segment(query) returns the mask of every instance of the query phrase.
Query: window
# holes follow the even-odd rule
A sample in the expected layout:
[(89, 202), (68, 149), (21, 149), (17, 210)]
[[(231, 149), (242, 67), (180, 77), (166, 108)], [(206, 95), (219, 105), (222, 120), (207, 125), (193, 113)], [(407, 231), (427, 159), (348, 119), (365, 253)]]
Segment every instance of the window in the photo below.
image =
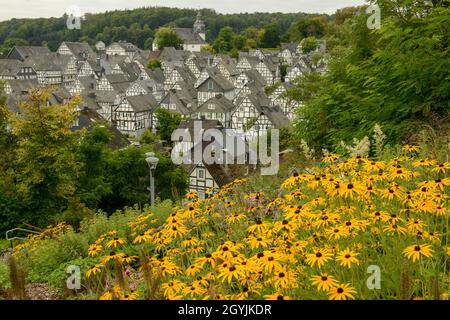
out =
[(198, 178), (200, 179), (204, 179), (204, 170), (203, 169), (199, 169), (198, 172)]
[(213, 104), (209, 104), (208, 107), (209, 110), (215, 110), (215, 105)]
[(208, 90), (211, 91), (214, 89), (214, 83), (211, 81), (209, 81), (208, 84)]

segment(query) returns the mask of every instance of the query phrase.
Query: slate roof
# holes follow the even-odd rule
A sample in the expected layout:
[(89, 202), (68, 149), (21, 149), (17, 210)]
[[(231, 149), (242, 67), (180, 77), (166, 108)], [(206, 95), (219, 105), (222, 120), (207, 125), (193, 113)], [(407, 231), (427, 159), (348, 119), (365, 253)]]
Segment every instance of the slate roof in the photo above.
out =
[(257, 71), (252, 69), (253, 70), (248, 70), (244, 71), (244, 73), (247, 77), (249, 80), (249, 82), (252, 82), (256, 84), (257, 86), (264, 87), (268, 84), (267, 83), (264, 77)]
[(0, 76), (11, 77), (16, 77), (20, 70), (24, 65), (20, 60), (10, 59), (0, 59)]
[(202, 85), (210, 78), (215, 82), (225, 91), (230, 91), (235, 89), (234, 84), (231, 83), (228, 79), (223, 76), (217, 68), (207, 68), (206, 70), (209, 76), (208, 78), (201, 82), (197, 85), (197, 89)]
[(69, 49), (75, 57), (75, 58), (79, 59), (83, 59), (84, 58), (84, 54), (87, 53), (89, 58), (96, 58), (96, 55), (88, 43), (76, 42), (63, 42)]
[(290, 122), (286, 115), (285, 115), (280, 107), (276, 105), (277, 106), (262, 106), (261, 110), (262, 114), (263, 112), (271, 122), (275, 128), (279, 129), (285, 127), (290, 124), (288, 123)]
[[(221, 95), (212, 98), (207, 101), (197, 108), (196, 112), (205, 112), (224, 113), (229, 113), (233, 111), (236, 107), (231, 101)], [(214, 110), (212, 110), (208, 108), (211, 104), (212, 105), (216, 106)]]
[(121, 62), (120, 64), (119, 62), (119, 66), (129, 81), (136, 81), (139, 77), (141, 73), (141, 69), (139, 68), (138, 64), (134, 62), (130, 63), (125, 62)]
[(136, 113), (137, 112), (150, 111), (156, 109), (158, 105), (158, 103), (152, 94), (148, 94), (146, 95), (131, 96), (125, 97), (125, 98)]
[(173, 28), (173, 31), (177, 33), (178, 36), (182, 39), (185, 44), (198, 44), (203, 45), (207, 44), (205, 40), (202, 39), (199, 35), (199, 34), (194, 33), (192, 28)]
[(38, 81), (37, 79), (15, 79), (13, 80), (2, 80), (5, 82), (9, 84), (13, 93), (18, 94), (26, 94), (32, 89), (39, 86)]
[(51, 52), (47, 47), (39, 46), (16, 46), (12, 48), (7, 57), (10, 57), (11, 53), (15, 50), (20, 56), (22, 61), (30, 57), (38, 56), (39, 55), (45, 55), (51, 53)]

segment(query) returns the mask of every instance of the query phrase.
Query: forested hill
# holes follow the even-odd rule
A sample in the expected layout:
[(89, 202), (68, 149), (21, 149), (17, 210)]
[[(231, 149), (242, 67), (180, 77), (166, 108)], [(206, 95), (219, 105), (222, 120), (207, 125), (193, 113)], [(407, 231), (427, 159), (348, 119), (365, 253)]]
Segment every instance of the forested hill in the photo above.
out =
[[(198, 11), (191, 9), (182, 9), (159, 7), (150, 7), (131, 10), (112, 11), (99, 14), (85, 14), (81, 30), (69, 30), (66, 26), (66, 16), (58, 18), (22, 19), (16, 19), (0, 22), (0, 42), (4, 48), (15, 44), (46, 45), (52, 50), (56, 49), (62, 41), (85, 41), (93, 44), (97, 41), (101, 40), (107, 44), (120, 40), (126, 40), (135, 44), (142, 48), (148, 48), (153, 38), (155, 30), (160, 27), (170, 25), (178, 27), (192, 27)], [(222, 27), (231, 26), (236, 32), (240, 32), (250, 27), (261, 28), (276, 24), (283, 40), (290, 40), (289, 29), (294, 23), (311, 16), (320, 16), (323, 22), (332, 18), (327, 15), (313, 15), (302, 13), (265, 13), (221, 14), (209, 9), (202, 9), (202, 13), (207, 27), (207, 40), (212, 43)]]

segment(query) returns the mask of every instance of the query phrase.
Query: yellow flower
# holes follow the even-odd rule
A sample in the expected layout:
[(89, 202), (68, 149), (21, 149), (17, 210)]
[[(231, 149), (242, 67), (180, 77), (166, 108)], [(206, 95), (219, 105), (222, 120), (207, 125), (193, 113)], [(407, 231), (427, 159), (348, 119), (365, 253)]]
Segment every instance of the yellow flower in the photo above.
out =
[(92, 267), (88, 270), (87, 270), (85, 274), (87, 278), (90, 278), (91, 276), (96, 274), (99, 273), (104, 266), (103, 264), (96, 264), (96, 265)]
[(105, 264), (111, 260), (117, 260), (121, 261), (122, 259), (126, 257), (127, 256), (123, 253), (110, 252), (110, 254), (106, 256), (103, 257), (102, 263)]
[(209, 253), (208, 253), (201, 257), (196, 260), (196, 264), (199, 264), (200, 267), (202, 267), (206, 264), (210, 264), (213, 268), (216, 266), (216, 261), (214, 257)]
[(446, 163), (441, 163), (434, 167), (431, 171), (433, 172), (440, 173), (444, 173), (448, 170), (450, 169), (450, 162), (444, 162)]
[(109, 291), (106, 291), (106, 292), (102, 294), (99, 298), (99, 300), (112, 300), (113, 298), (113, 293)]
[(417, 152), (421, 149), (420, 148), (419, 146), (406, 145), (401, 148), (405, 151), (412, 153), (413, 152)]
[(285, 267), (280, 267), (275, 270), (274, 275), (273, 281), (275, 288), (293, 288), (297, 287), (295, 272), (289, 270)]
[(241, 278), (245, 277), (245, 273), (242, 267), (238, 265), (230, 265), (226, 264), (226, 266), (221, 268), (218, 278), (223, 280), (223, 282), (228, 281), (226, 282), (230, 283), (234, 277), (237, 281)]
[(314, 253), (308, 254), (306, 254), (306, 261), (311, 267), (315, 265), (316, 263), (319, 268), (325, 264), (328, 260), (330, 260), (333, 255), (330, 251), (329, 249), (316, 249)]
[(102, 247), (101, 245), (96, 244), (92, 244), (91, 246), (90, 244), (88, 251), (88, 255), (92, 257), (96, 255), (101, 251)]
[(273, 294), (264, 296), (265, 299), (268, 300), (291, 300), (291, 297), (282, 294), (276, 293)]
[(123, 244), (127, 241), (123, 238), (121, 238), (115, 237), (106, 244), (107, 247), (115, 248), (116, 247), (119, 245)]
[(164, 291), (164, 295), (168, 298), (171, 297), (173, 297), (182, 291), (186, 286), (186, 284), (178, 280), (172, 280), (172, 281), (164, 283), (161, 286)]
[(335, 278), (331, 276), (326, 273), (322, 273), (324, 274), (314, 276), (310, 278), (313, 284), (317, 286), (319, 290), (328, 291), (332, 288), (336, 286), (338, 283), (335, 279)]
[(354, 294), (356, 294), (356, 290), (353, 288), (348, 284), (339, 284), (332, 288), (328, 291), (329, 299), (332, 300), (340, 300), (355, 299)]
[(243, 214), (241, 214), (235, 213), (237, 214), (228, 215), (225, 219), (226, 222), (231, 223), (238, 222), (246, 218), (247, 217)]
[(433, 250), (432, 250), (430, 245), (411, 245), (404, 250), (403, 253), (408, 259), (412, 259), (413, 262), (420, 259), (421, 255), (425, 256), (426, 257), (432, 257), (432, 254)]
[(189, 268), (186, 269), (186, 274), (190, 276), (194, 276), (200, 271), (201, 271), (202, 268), (198, 265), (196, 264), (191, 265)]
[(346, 237), (349, 235), (349, 231), (346, 228), (342, 227), (335, 227), (333, 228), (327, 229), (325, 232), (327, 235), (329, 239), (336, 239), (336, 240), (341, 238)]
[(133, 291), (129, 294), (121, 295), (120, 300), (136, 300), (139, 296), (139, 292), (137, 291)]
[(193, 191), (190, 192), (186, 194), (186, 199), (197, 199), (198, 197), (198, 196), (197, 192)]
[(346, 248), (346, 249), (342, 251), (337, 254), (336, 260), (339, 261), (341, 266), (348, 267), (350, 268), (352, 264), (359, 264), (359, 260), (355, 257), (360, 254), (351, 251), (349, 248)]

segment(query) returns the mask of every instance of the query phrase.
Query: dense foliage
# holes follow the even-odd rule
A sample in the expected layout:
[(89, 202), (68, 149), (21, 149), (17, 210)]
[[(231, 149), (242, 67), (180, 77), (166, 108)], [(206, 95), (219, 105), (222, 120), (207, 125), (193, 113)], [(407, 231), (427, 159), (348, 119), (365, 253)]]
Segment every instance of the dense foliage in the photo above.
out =
[[(427, 124), (439, 129), (448, 124), (450, 108), (450, 53), (449, 48), (450, 8), (439, 1), (424, 6), (412, 1), (405, 0), (394, 6), (392, 1), (379, 1), (383, 14), (380, 30), (368, 30), (366, 23), (369, 16), (362, 14), (335, 26), (329, 37), (335, 45), (332, 54), (329, 73), (325, 75), (315, 75), (307, 74), (297, 80), (295, 87), (290, 92), (291, 98), (304, 102), (304, 107), (299, 110), (299, 118), (296, 125), (298, 135), (314, 146), (325, 146), (330, 148), (350, 139), (355, 138), (362, 139), (378, 122), (393, 143), (412, 140), (421, 127)], [(400, 10), (403, 5), (406, 9)]]
[[(132, 146), (117, 150), (111, 149), (108, 145), (111, 140), (110, 130), (104, 125), (95, 125), (90, 132), (84, 130), (76, 132), (71, 130), (76, 116), (75, 107), (78, 101), (76, 97), (66, 105), (48, 107), (45, 103), (49, 90), (35, 90), (30, 96), (29, 101), (21, 105), (21, 114), (17, 115), (9, 112), (4, 103), (0, 103), (0, 168), (0, 230), (24, 225), (26, 223), (43, 226), (56, 219), (76, 224), (93, 210), (101, 209), (110, 212), (136, 204), (142, 207), (149, 201), (149, 171), (145, 158), (145, 153), (152, 150), (151, 144), (144, 144), (140, 147)], [(156, 195), (162, 199), (176, 199), (185, 192), (187, 185), (187, 172), (172, 163), (169, 156), (163, 153), (157, 153), (160, 163), (155, 172), (156, 182)]]
[[(171, 26), (192, 28), (197, 16), (197, 10), (168, 8), (154, 8), (150, 7), (131, 10), (112, 11), (100, 14), (85, 14), (80, 30), (69, 30), (66, 26), (67, 17), (43, 19), (16, 19), (0, 22), (0, 41), (4, 55), (15, 45), (46, 45), (52, 50), (56, 50), (62, 41), (85, 41), (93, 45), (98, 41), (102, 41), (107, 44), (121, 40), (126, 40), (143, 49), (150, 49), (158, 27)], [(288, 31), (292, 24), (311, 16), (303, 13), (268, 13), (220, 14), (210, 9), (203, 9), (202, 13), (207, 27), (207, 41), (212, 44), (223, 27), (230, 27), (238, 34), (251, 27), (263, 30), (267, 25), (269, 32), (266, 44), (271, 47), (276, 46), (278, 41), (272, 42), (273, 38), (278, 36), (273, 33), (279, 30), (280, 37), (286, 41), (290, 38)], [(324, 15), (325, 21), (331, 18)], [(296, 40), (296, 36), (291, 40)]]

